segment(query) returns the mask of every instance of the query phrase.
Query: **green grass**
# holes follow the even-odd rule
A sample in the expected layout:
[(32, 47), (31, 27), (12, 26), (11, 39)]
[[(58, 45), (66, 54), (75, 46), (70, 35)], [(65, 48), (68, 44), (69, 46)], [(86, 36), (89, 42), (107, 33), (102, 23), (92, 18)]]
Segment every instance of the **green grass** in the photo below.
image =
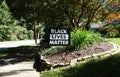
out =
[(106, 39), (116, 44), (120, 45), (120, 38), (108, 38)]
[[(120, 53), (117, 54), (106, 58), (102, 57), (101, 57), (93, 59), (93, 58), (88, 61), (83, 63), (81, 62), (79, 62), (76, 66), (72, 67), (68, 66), (66, 67), (58, 68), (48, 71), (46, 71), (42, 72), (41, 77), (120, 77)], [(108, 40), (117, 44), (120, 45), (120, 38), (109, 38)]]
[(0, 57), (4, 57), (8, 55), (7, 53), (0, 53)]
[(42, 72), (42, 77), (120, 77), (120, 73), (119, 75), (120, 71), (120, 53), (118, 54), (105, 59), (102, 58), (98, 59), (92, 59), (85, 63), (78, 63), (78, 65), (75, 65), (77, 66), (71, 68), (70, 66), (65, 67), (61, 68), (59, 68), (52, 70), (44, 72)]
[(72, 67), (66, 66), (68, 67), (59, 68), (45, 72), (42, 72), (42, 77), (120, 77), (120, 53), (116, 55), (115, 55), (105, 59), (106, 58), (92, 59), (87, 62), (83, 63), (78, 63), (78, 65), (75, 65), (77, 66), (70, 68)]

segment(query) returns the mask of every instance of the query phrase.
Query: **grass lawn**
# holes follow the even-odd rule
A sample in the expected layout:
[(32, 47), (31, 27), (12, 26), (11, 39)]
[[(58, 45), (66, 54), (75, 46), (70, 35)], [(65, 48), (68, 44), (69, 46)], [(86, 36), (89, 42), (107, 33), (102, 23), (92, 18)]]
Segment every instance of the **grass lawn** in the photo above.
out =
[(4, 57), (8, 55), (7, 53), (0, 53), (0, 57)]
[(120, 38), (108, 38), (106, 39), (116, 44), (120, 45)]
[[(107, 58), (103, 58), (101, 57), (96, 59), (92, 59), (84, 63), (80, 62), (75, 66), (73, 67), (67, 66), (67, 67), (52, 69), (54, 70), (46, 71), (42, 72), (42, 77), (120, 77), (120, 53), (119, 53), (115, 55)], [(111, 40), (110, 41), (120, 45), (120, 38), (110, 38), (107, 40)]]

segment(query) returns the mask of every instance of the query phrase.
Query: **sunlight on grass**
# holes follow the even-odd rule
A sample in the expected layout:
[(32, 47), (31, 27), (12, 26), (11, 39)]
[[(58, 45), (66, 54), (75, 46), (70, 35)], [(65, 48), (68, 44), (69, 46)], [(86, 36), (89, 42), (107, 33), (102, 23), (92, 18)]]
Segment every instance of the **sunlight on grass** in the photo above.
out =
[[(111, 57), (102, 57), (92, 58), (88, 60), (85, 62), (78, 62), (76, 66), (72, 67), (68, 66), (60, 68), (52, 69), (54, 70), (46, 71), (42, 72), (41, 76), (44, 77), (120, 77), (119, 70), (120, 72), (120, 51), (118, 54), (110, 56)], [(120, 38), (107, 38), (107, 40), (119, 45), (120, 45)]]
[(115, 55), (110, 57), (104, 58), (90, 59), (89, 61), (82, 63), (83, 62), (79, 62), (76, 66), (72, 67), (69, 66), (55, 69), (48, 71), (46, 71), (42, 72), (42, 73), (41, 77), (120, 77), (119, 70), (120, 72), (120, 53), (119, 53)]
[(4, 57), (8, 55), (7, 53), (3, 54), (5, 53), (0, 53), (0, 57)]
[(120, 45), (120, 38), (107, 38), (107, 40), (119, 45)]

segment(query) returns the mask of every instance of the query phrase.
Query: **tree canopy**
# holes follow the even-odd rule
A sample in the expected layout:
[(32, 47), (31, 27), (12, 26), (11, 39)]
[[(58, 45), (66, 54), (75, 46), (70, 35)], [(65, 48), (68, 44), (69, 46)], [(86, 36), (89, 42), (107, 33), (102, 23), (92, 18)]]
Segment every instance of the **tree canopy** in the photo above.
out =
[[(116, 8), (117, 12), (119, 10), (118, 7), (113, 7), (116, 6), (117, 1), (116, 3), (115, 1), (117, 0), (6, 0), (10, 8), (13, 15), (18, 19), (20, 19), (22, 16), (26, 21), (27, 25), (29, 25), (28, 29), (29, 28), (31, 29), (34, 20), (36, 20), (36, 24), (40, 24), (39, 23), (46, 26), (47, 27), (67, 27), (75, 29), (76, 29), (80, 28), (89, 30), (89, 23), (91, 23), (93, 19), (97, 19), (100, 18), (104, 21), (108, 14), (103, 13), (106, 9), (106, 8), (112, 12), (112, 10), (116, 10), (113, 8)], [(101, 18), (102, 17), (104, 18)], [(33, 19), (34, 18), (36, 19)]]
[[(101, 4), (99, 1), (100, 0), (49, 0), (45, 2), (44, 2), (41, 7), (44, 7), (40, 10), (42, 11), (39, 13), (43, 14), (41, 15), (43, 19), (44, 20), (46, 25), (49, 26), (55, 26), (53, 25), (60, 26), (65, 26), (76, 29), (80, 28), (81, 26), (88, 30), (89, 28), (89, 23), (91, 22), (95, 15), (97, 15), (100, 10)], [(81, 24), (84, 23), (84, 26)]]

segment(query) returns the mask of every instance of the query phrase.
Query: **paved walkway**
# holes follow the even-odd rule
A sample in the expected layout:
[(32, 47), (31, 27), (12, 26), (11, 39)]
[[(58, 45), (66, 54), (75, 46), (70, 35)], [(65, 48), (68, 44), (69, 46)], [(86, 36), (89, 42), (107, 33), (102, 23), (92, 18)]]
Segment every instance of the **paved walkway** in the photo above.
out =
[(25, 61), (27, 62), (23, 62), (16, 64), (8, 65), (4, 66), (0, 66), (0, 77), (40, 77), (39, 74), (39, 72), (36, 72), (33, 68), (33, 62), (31, 61), (32, 62)]
[[(29, 45), (34, 45), (35, 44), (35, 40), (22, 40), (20, 41), (10, 41), (0, 42), (0, 51), (3, 50), (7, 49), (5, 48), (10, 48), (22, 46)], [(36, 41), (39, 43), (39, 40)]]
[[(0, 48), (7, 48), (16, 47), (20, 46), (27, 45), (35, 44), (35, 41), (33, 40), (23, 40), (21, 41), (10, 41), (0, 42)], [(38, 39), (38, 41), (39, 41), (39, 40)]]
[[(26, 57), (27, 54), (27, 56), (32, 54), (31, 49), (30, 50), (26, 49), (28, 50), (24, 50), (28, 53), (20, 54), (22, 53), (17, 53), (13, 55), (8, 56), (3, 58), (0, 58), (0, 77), (40, 77), (39, 74), (39, 72), (35, 72), (37, 71), (34, 69), (33, 68), (33, 64), (34, 64), (33, 60), (30, 59), (32, 58)], [(0, 42), (0, 50), (2, 50), (8, 48), (16, 47), (20, 46), (27, 45), (35, 44), (35, 41), (33, 40), (27, 40), (23, 41), (14, 41)]]

